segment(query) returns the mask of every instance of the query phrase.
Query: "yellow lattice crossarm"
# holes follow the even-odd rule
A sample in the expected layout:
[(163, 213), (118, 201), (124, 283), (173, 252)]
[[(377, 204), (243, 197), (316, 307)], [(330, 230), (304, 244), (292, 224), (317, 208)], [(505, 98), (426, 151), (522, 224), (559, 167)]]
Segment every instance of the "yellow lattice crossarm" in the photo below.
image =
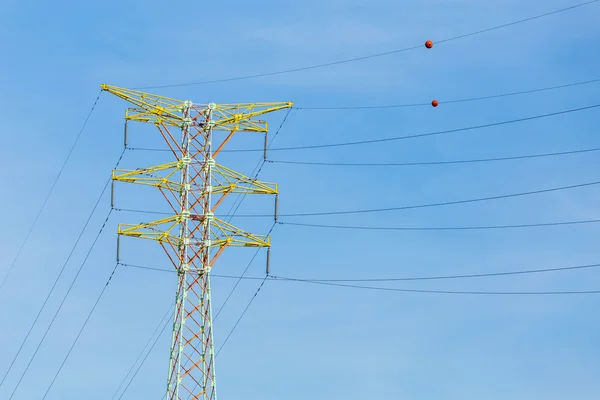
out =
[(179, 230), (177, 228), (182, 219), (182, 215), (175, 215), (147, 223), (135, 224), (118, 224), (118, 234), (124, 236), (153, 240), (160, 242), (167, 242), (177, 246), (181, 243), (181, 239), (179, 236)]
[(219, 164), (214, 165), (212, 177), (216, 184), (213, 184), (213, 193), (221, 194), (226, 193), (257, 194), (278, 194), (278, 185), (273, 183), (263, 182), (247, 177), (242, 174), (232, 170)]
[(129, 108), (131, 109), (127, 109), (125, 118), (128, 120), (137, 122), (148, 123), (156, 125), (160, 125), (163, 124), (168, 126), (172, 126), (180, 128), (183, 126), (183, 118), (174, 118), (167, 115), (159, 115), (155, 113), (141, 109)]
[(179, 230), (177, 228), (184, 218), (184, 214), (179, 214), (151, 222), (139, 224), (120, 224), (118, 227), (118, 235), (127, 236), (169, 243), (176, 247), (186, 241), (186, 244), (197, 247), (223, 248), (224, 247), (270, 247), (270, 239), (268, 236), (252, 234), (244, 231), (234, 226), (211, 215), (207, 217), (200, 215), (187, 215), (190, 221), (203, 224), (207, 218), (210, 220), (211, 239), (208, 243), (193, 237), (189, 238), (180, 238), (178, 235)]
[[(181, 189), (181, 184), (172, 178), (183, 165), (183, 161), (178, 161), (151, 167), (132, 170), (114, 169), (112, 175), (112, 179), (117, 181), (140, 184), (150, 186), (165, 188), (177, 191)], [(162, 175), (157, 174), (157, 172), (166, 172), (166, 174)]]
[(273, 102), (271, 103), (257, 103), (235, 104), (216, 104), (212, 117), (214, 122), (213, 129), (218, 130), (225, 130), (230, 131), (234, 129), (238, 131), (253, 132), (268, 132), (268, 125), (266, 121), (254, 120), (255, 117), (268, 113), (287, 108), (292, 108), (293, 102)]
[(152, 122), (157, 123), (157, 119), (169, 125), (180, 126), (184, 120), (182, 113), (183, 109), (191, 106), (191, 102), (174, 99), (156, 95), (134, 90), (121, 88), (105, 84), (101, 84), (101, 88), (133, 104), (142, 109), (138, 115), (134, 111), (128, 112), (129, 119), (145, 122)]
[[(174, 180), (174, 175), (185, 165), (186, 159), (151, 167), (132, 170), (117, 169), (113, 171), (112, 179), (116, 181), (126, 182), (167, 189), (175, 191), (180, 191), (182, 186), (178, 178)], [(278, 185), (273, 183), (263, 182), (249, 178), (239, 173), (221, 165), (215, 163), (212, 169), (212, 178), (215, 180), (211, 188), (213, 194), (228, 194), (232, 193), (245, 194), (278, 194)], [(190, 187), (191, 192), (198, 191), (197, 184), (192, 184)]]

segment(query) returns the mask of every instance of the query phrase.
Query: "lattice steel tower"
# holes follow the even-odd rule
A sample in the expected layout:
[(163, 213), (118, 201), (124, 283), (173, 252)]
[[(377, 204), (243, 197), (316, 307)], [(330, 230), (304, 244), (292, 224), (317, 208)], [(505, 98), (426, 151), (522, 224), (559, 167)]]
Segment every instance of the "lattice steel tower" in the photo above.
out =
[[(277, 184), (259, 182), (216, 163), (215, 159), (236, 132), (264, 132), (266, 144), (267, 123), (254, 118), (267, 113), (291, 107), (292, 103), (217, 104), (195, 105), (190, 101), (183, 101), (102, 84), (101, 88), (135, 105), (127, 110), (125, 118), (125, 145), (127, 145), (127, 122), (132, 121), (154, 124), (175, 157), (174, 162), (137, 170), (113, 170), (113, 181), (142, 184), (158, 188), (172, 208), (174, 215), (155, 221), (136, 225), (122, 224), (118, 226), (118, 235), (154, 240), (161, 245), (178, 273), (178, 279), (167, 389), (167, 400), (216, 399), (216, 385), (210, 283), (210, 271), (225, 248), (229, 246), (250, 247), (270, 247), (270, 237), (251, 234), (215, 217), (214, 213), (225, 197), (233, 193), (278, 195)], [(213, 151), (213, 131), (224, 131), (228, 133)], [(177, 140), (173, 133), (176, 129), (181, 132), (181, 139)]]

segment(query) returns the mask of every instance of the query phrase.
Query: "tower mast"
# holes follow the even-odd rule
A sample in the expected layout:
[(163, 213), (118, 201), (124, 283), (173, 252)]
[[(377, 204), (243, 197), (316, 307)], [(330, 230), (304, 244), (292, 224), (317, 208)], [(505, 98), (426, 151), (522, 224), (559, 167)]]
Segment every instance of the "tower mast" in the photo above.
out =
[[(113, 170), (113, 180), (157, 187), (173, 210), (174, 215), (158, 220), (140, 224), (119, 224), (118, 235), (155, 240), (162, 246), (177, 272), (178, 277), (168, 377), (167, 400), (186, 400), (191, 399), (216, 400), (216, 386), (210, 282), (210, 271), (226, 247), (270, 247), (270, 237), (251, 234), (215, 217), (215, 211), (225, 197), (233, 193), (278, 195), (278, 185), (251, 179), (216, 163), (215, 159), (236, 132), (268, 132), (267, 122), (255, 119), (260, 115), (291, 107), (292, 103), (266, 103), (194, 105), (191, 101), (183, 101), (102, 84), (101, 88), (135, 105), (126, 112), (126, 124), (131, 121), (154, 124), (177, 160), (173, 162), (137, 170)], [(219, 143), (217, 149), (213, 151), (213, 131), (229, 132)], [(181, 131), (181, 141), (176, 139), (172, 132), (177, 129)], [(217, 203), (212, 205), (213, 195)]]

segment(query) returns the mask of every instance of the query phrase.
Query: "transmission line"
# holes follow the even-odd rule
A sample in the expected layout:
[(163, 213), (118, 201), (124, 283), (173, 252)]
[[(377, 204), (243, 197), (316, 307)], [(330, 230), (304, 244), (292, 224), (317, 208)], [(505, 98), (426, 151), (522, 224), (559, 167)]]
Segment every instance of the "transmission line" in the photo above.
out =
[[(412, 209), (427, 208), (472, 203), (518, 197), (561, 191), (593, 186), (600, 184), (600, 181), (594, 181), (585, 183), (521, 192), (459, 200), (433, 203), (427, 203), (403, 206), (372, 209), (364, 209), (335, 211), (304, 213), (299, 213), (279, 214), (279, 217), (302, 217), (356, 214), (396, 211)], [(583, 223), (592, 223), (596, 220), (585, 220), (583, 221), (571, 221), (540, 224), (526, 224), (510, 226), (499, 225), (499, 226), (468, 227), (464, 228), (459, 227), (435, 228), (435, 230), (482, 229), (523, 228), (528, 227), (550, 225), (563, 225)], [(257, 218), (272, 217), (272, 215), (266, 214), (238, 214), (234, 217), (243, 218)], [(119, 211), (171, 215), (166, 212), (150, 211), (127, 209), (114, 209)], [(429, 228), (410, 228), (410, 230), (429, 230)], [(220, 215), (221, 218), (232, 216), (231, 215)], [(290, 222), (282, 222), (282, 224), (297, 224)], [(334, 225), (329, 227), (338, 227)]]
[[(286, 147), (274, 148), (268, 149), (272, 151), (310, 150), (308, 149), (329, 148), (360, 145), (389, 142), (401, 140), (420, 138), (481, 129), (512, 124), (567, 114), (598, 108), (600, 104), (592, 105), (549, 113), (509, 120), (452, 129), (416, 134), (358, 141), (315, 145), (310, 145)], [(231, 149), (222, 151), (230, 152), (264, 152), (264, 149)], [(171, 151), (166, 149), (146, 148), (128, 147), (129, 150), (148, 151)]]
[(115, 266), (112, 271), (111, 274), (89, 313), (87, 317), (77, 335), (65, 357), (47, 389), (42, 399), (42, 400), (46, 399), (47, 396), (65, 364), (68, 359), (87, 324), (100, 301), (106, 289), (110, 283), (117, 268), (119, 264), (115, 264)]
[[(158, 325), (150, 337), (148, 341), (121, 383), (112, 398), (114, 400), (117, 396), (122, 386), (127, 380), (127, 378), (131, 373), (140, 359), (141, 359), (145, 352), (147, 347), (150, 346), (147, 352), (135, 372), (130, 378), (128, 383), (121, 394), (117, 399), (120, 400), (124, 395), (139, 372), (141, 368), (145, 363), (149, 355), (152, 351), (160, 338), (169, 324), (171, 311), (174, 307), (174, 302), (169, 308), (166, 314), (161, 319)], [(156, 334), (156, 337), (152, 343), (152, 340)], [(173, 270), (168, 272), (174, 272)]]
[[(518, 91), (499, 94), (450, 100), (440, 100), (440, 103), (445, 104), (451, 104), (468, 102), (515, 96), (553, 90), (600, 82), (600, 79), (593, 79), (589, 80), (540, 88)], [(424, 102), (420, 103), (391, 104), (377, 105), (347, 106), (301, 107), (294, 106), (293, 109), (302, 110), (355, 110), (378, 109), (400, 108), (417, 107), (431, 107), (431, 102)]]
[[(435, 207), (462, 204), (479, 202), (502, 199), (526, 196), (572, 189), (593, 186), (600, 184), (600, 181), (579, 184), (524, 192), (492, 196), (452, 201), (393, 207), (372, 209), (364, 209), (340, 211), (319, 212), (307, 213), (280, 214), (279, 217), (299, 217), (354, 214), (384, 212), (414, 209)], [(265, 217), (270, 215), (252, 214), (238, 215), (236, 217)]]
[(379, 287), (338, 283), (318, 281), (312, 281), (300, 279), (286, 279), (286, 281), (300, 282), (314, 284), (329, 286), (381, 291), (428, 294), (440, 294), (463, 295), (572, 295), (595, 294), (600, 294), (600, 290), (570, 291), (561, 291), (517, 292), (482, 291), (461, 291), (439, 290), (410, 289), (400, 288), (395, 288)]
[(86, 221), (86, 222), (62, 267), (60, 271), (36, 316), (27, 333), (23, 339), (5, 374), (0, 382), (0, 386), (2, 386), (13, 367), (25, 344), (29, 338), (40, 317), (56, 287), (56, 286), (63, 275), (64, 271), (85, 231), (101, 200), (110, 182), (110, 179), (105, 185)]
[[(413, 46), (362, 56), (325, 63), (277, 71), (234, 77), (219, 79), (195, 82), (140, 87), (139, 89), (149, 89), (188, 86), (244, 80), (291, 73), (310, 70), (327, 67), (390, 55), (422, 48), (422, 44)], [(582, 3), (526, 18), (460, 35), (455, 36), (440, 40), (434, 41), (438, 44), (457, 40), (500, 29), (531, 21), (549, 16), (571, 10), (598, 2), (600, 0), (593, 0)]]
[[(384, 282), (407, 281), (442, 280), (466, 279), (505, 276), (535, 274), (555, 272), (581, 270), (599, 268), (600, 264), (591, 264), (551, 268), (535, 269), (512, 271), (503, 271), (486, 273), (428, 276), (405, 277), (387, 278), (357, 278), (351, 279), (347, 278), (341, 279), (325, 279), (305, 278), (306, 279), (269, 275), (268, 279), (275, 281), (292, 281), (299, 280), (309, 282)], [(122, 266), (162, 272), (175, 273), (175, 271), (121, 263)], [(249, 277), (245, 276), (241, 279), (250, 280), (263, 280), (265, 277)], [(238, 279), (241, 277), (224, 275), (219, 275), (220, 278)]]
[(557, 226), (578, 225), (597, 223), (599, 223), (600, 219), (593, 219), (589, 220), (567, 221), (557, 222), (524, 224), (502, 225), (465, 226), (428, 227), (392, 227), (358, 226), (331, 225), (323, 224), (315, 224), (281, 221), (277, 223), (283, 225), (323, 228), (355, 230), (371, 230), (394, 231), (435, 231), (458, 230), (487, 230), (510, 229), (545, 227)]
[[(112, 207), (107, 214), (101, 227), (94, 239), (83, 261), (79, 267), (75, 276), (72, 280), (67, 291), (63, 297), (49, 324), (27, 364), (25, 369), (21, 375), (9, 399), (12, 399), (19, 387), (37, 354), (60, 312), (65, 302), (76, 282), (96, 243), (108, 222), (113, 211)], [(12, 367), (26, 340), (39, 317), (40, 311), (22, 344), (9, 369), (6, 374), (7, 376)], [(121, 153), (115, 166), (117, 168), (123, 157), (125, 151), (123, 150)], [(54, 285), (47, 297), (42, 308), (43, 309), (47, 301), (56, 285)], [(106, 184), (102, 192), (103, 195), (110, 182), (110, 179)], [(79, 238), (71, 251), (71, 255), (79, 241)], [(59, 276), (64, 272), (64, 267)], [(92, 213), (95, 211), (96, 207), (93, 208)]]
[[(453, 129), (403, 136), (399, 136), (387, 138), (374, 139), (350, 142), (345, 142), (328, 144), (285, 147), (271, 149), (271, 151), (279, 151), (300, 150), (322, 148), (327, 148), (368, 144), (388, 142), (409, 139), (433, 136), (452, 133), (474, 130), (493, 127), (517, 123), (566, 114), (598, 108), (600, 104), (596, 104), (587, 106), (555, 112), (526, 117), (510, 120)], [(240, 152), (263, 151), (258, 149), (240, 149), (236, 150), (228, 150), (231, 152)]]
[[(46, 196), (43, 201), (41, 206), (20, 247), (8, 270), (0, 283), (0, 292), (5, 284), (23, 250), (47, 203), (72, 154), (83, 133), (94, 110), (100, 98), (101, 92), (98, 95), (83, 124), (63, 163), (60, 168), (58, 173), (53, 182)], [(3, 383), (6, 376), (2, 380)]]
[(442, 161), (429, 161), (411, 162), (389, 163), (351, 163), (329, 162), (315, 162), (288, 160), (267, 160), (267, 162), (277, 164), (310, 165), (318, 166), (369, 167), (411, 166), (436, 165), (461, 164), (476, 163), (517, 160), (550, 157), (587, 153), (600, 151), (600, 148), (590, 148), (578, 150), (557, 152), (532, 154), (517, 156), (513, 156), (489, 158), (469, 159)]

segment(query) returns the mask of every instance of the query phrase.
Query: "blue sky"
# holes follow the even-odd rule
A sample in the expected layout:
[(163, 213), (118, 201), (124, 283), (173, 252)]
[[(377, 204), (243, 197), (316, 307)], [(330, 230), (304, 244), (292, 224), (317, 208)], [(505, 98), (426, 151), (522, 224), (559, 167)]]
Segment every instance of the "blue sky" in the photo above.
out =
[[(4, 179), (0, 207), (5, 211), (0, 270), (3, 274), (11, 263), (103, 83), (132, 87), (210, 80), (329, 62), (443, 39), (572, 5), (574, 1), (420, 1), (418, 6), (392, 0), (275, 2), (192, 5), (188, 2), (124, 1), (43, 3), (4, 0), (0, 20), (4, 35), (0, 43), (0, 113), (4, 132), (0, 155)], [(597, 303), (596, 296), (471, 296), (394, 293), (268, 281), (216, 361), (220, 398), (259, 397), (266, 399), (397, 398), (416, 399), (595, 399), (600, 396)], [(293, 110), (273, 147), (331, 143), (414, 134), (499, 121), (597, 104), (599, 84), (470, 103), (444, 104), (445, 100), (530, 89), (598, 78), (600, 5), (595, 5), (433, 47), (333, 67), (244, 81), (160, 89), (157, 93), (198, 102), (294, 101), (298, 107), (428, 102), (438, 98), (440, 107), (342, 111)], [(277, 226), (272, 235), (272, 274), (304, 278), (367, 278), (491, 272), (597, 263), (597, 224), (579, 226), (489, 231), (368, 232)], [(280, 213), (391, 207), (510, 193), (596, 181), (599, 164), (596, 152), (572, 156), (482, 164), (381, 168), (349, 168), (267, 164), (260, 178), (280, 183)], [(71, 249), (122, 149), (123, 101), (104, 93), (69, 163), (0, 296), (0, 371), (3, 375)], [(172, 274), (119, 268), (47, 399), (110, 399), (175, 296), (175, 280)], [(387, 143), (331, 149), (270, 152), (272, 159), (351, 162), (398, 162), (497, 157), (597, 147), (597, 109), (489, 129)], [(454, 206), (351, 216), (293, 219), (298, 222), (383, 226), (443, 226), (532, 223), (600, 218), (598, 188), (592, 187), (534, 196)], [(114, 211), (46, 340), (13, 400), (41, 398), (115, 264), (116, 223), (141, 222), (155, 217)], [(503, 291), (595, 290), (598, 270), (452, 281), (404, 282), (401, 288)], [(110, 208), (110, 197), (105, 196), (46, 309), (0, 392), (0, 398), (8, 398)], [(163, 335), (123, 399), (160, 398), (166, 386), (169, 336)], [(215, 324), (216, 346), (220, 345), (260, 283), (243, 281)], [(118, 185), (116, 207), (166, 211), (159, 195), (150, 189)], [(162, 252), (150, 242), (124, 240), (122, 261), (160, 268), (170, 267)], [(253, 251), (229, 251), (214, 272), (239, 276), (252, 256)], [(121, 165), (132, 169), (168, 161), (162, 153), (126, 152)], [(131, 128), (130, 146), (159, 147), (157, 133), (147, 126)], [(224, 155), (222, 164), (250, 173), (261, 153)], [(239, 213), (269, 213), (272, 199), (254, 198), (244, 202)], [(219, 308), (235, 282), (214, 278), (214, 307)], [(268, 229), (271, 221), (236, 218), (234, 223), (257, 233)], [(239, 134), (230, 148), (261, 147), (263, 138)], [(248, 271), (250, 276), (263, 276), (265, 255), (262, 251)], [(284, 112), (269, 117), (272, 130), (280, 124)]]

